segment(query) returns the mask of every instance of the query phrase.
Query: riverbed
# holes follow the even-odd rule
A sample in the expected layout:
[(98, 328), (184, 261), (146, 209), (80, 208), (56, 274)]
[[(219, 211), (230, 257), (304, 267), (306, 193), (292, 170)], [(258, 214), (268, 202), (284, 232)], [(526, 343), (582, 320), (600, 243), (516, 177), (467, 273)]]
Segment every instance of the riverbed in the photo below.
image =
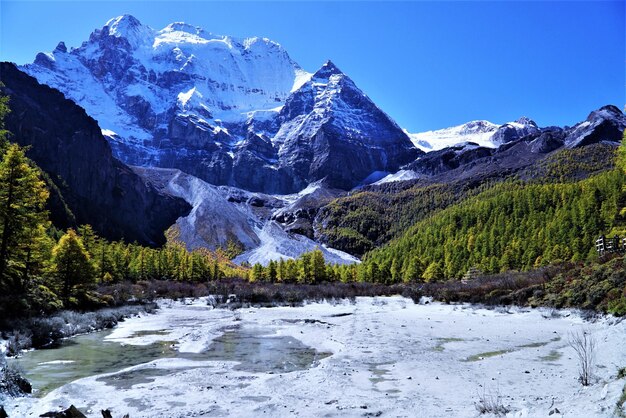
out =
[[(497, 400), (510, 411), (508, 416), (611, 417), (626, 381), (617, 377), (618, 369), (626, 366), (626, 323), (610, 317), (586, 322), (574, 311), (510, 308), (487, 309), (470, 305), (418, 304), (401, 297), (381, 298), (365, 298), (337, 303), (312, 303), (301, 307), (213, 309), (204, 298), (177, 302), (160, 301), (161, 310), (124, 321), (113, 330), (75, 337), (56, 349), (29, 352), (18, 360), (34, 385), (35, 395), (5, 404), (10, 417), (33, 417), (74, 404), (89, 416), (100, 416), (100, 409), (110, 409), (116, 417), (128, 413), (132, 417), (185, 417), (332, 416), (477, 417), (476, 403), (486, 396)], [(589, 331), (597, 343), (593, 385), (584, 387), (577, 381), (577, 361), (568, 341), (571, 333)]]

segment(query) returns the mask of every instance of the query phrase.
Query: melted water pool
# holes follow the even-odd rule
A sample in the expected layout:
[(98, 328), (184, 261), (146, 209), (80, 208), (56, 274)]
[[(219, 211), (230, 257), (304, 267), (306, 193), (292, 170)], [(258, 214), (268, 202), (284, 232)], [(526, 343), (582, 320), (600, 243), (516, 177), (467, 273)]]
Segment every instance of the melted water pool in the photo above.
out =
[[(114, 372), (161, 358), (179, 358), (198, 361), (230, 361), (240, 363), (233, 367), (237, 370), (259, 373), (283, 373), (315, 367), (320, 359), (327, 357), (331, 353), (321, 353), (292, 337), (271, 335), (273, 331), (255, 328), (238, 327), (226, 331), (212, 342), (206, 351), (199, 353), (180, 353), (175, 348), (176, 341), (164, 341), (148, 345), (131, 345), (105, 340), (110, 331), (104, 331), (76, 337), (66, 340), (57, 348), (32, 351), (13, 361), (23, 368), (25, 376), (32, 384), (37, 396), (42, 396), (52, 390), (65, 384), (84, 377)], [(170, 374), (168, 369), (139, 369), (102, 377), (97, 380), (122, 388), (126, 388), (136, 384), (153, 381), (156, 376)]]
[(112, 331), (108, 330), (79, 336), (64, 340), (58, 348), (44, 349), (28, 352), (18, 359), (12, 361), (16, 363), (23, 369), (25, 377), (30, 381), (38, 396), (43, 395), (54, 389), (72, 381), (85, 377), (115, 371), (154, 360), (159, 358), (172, 357), (177, 354), (171, 342), (161, 342), (143, 346), (125, 345), (103, 339)]
[(228, 331), (214, 340), (206, 352), (199, 354), (202, 360), (236, 361), (240, 363), (234, 369), (251, 372), (288, 372), (306, 369), (316, 365), (318, 360), (329, 356), (329, 353), (321, 353), (312, 348), (305, 345), (300, 341), (290, 336), (274, 336), (261, 329), (238, 328)]

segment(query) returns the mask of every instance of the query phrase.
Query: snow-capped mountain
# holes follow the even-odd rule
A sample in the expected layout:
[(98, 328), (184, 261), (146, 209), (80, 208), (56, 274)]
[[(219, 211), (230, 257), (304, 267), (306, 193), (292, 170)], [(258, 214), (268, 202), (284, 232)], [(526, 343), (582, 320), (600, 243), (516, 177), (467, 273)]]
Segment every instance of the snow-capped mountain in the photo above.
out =
[(111, 144), (116, 156), (128, 164), (178, 168), (214, 184), (232, 185), (249, 190), (279, 193), (296, 192), (312, 182), (324, 178), (334, 187), (352, 188), (374, 171), (394, 171), (419, 155), (407, 135), (333, 64), (328, 62), (314, 74), (302, 70), (279, 44), (264, 38), (239, 39), (215, 35), (185, 23), (172, 23), (160, 31), (141, 24), (135, 17), (127, 15), (110, 20), (79, 47), (69, 49), (61, 42), (52, 53), (39, 53), (33, 63), (21, 68), (42, 82), (60, 90), (97, 120)]
[[(296, 177), (304, 177), (298, 174), (298, 170), (308, 170), (310, 176), (315, 179), (326, 178), (329, 185), (349, 190), (376, 171), (396, 171), (399, 167), (398, 162), (409, 162), (415, 159), (418, 153), (400, 127), (383, 112), (344, 74), (329, 60), (300, 88), (289, 97), (279, 115), (280, 128), (272, 141), (278, 148), (278, 157), (292, 168)], [(301, 190), (307, 184), (299, 184), (295, 189)]]
[(497, 130), (499, 126), (488, 121), (482, 120), (473, 121), (457, 126), (437, 130), (418, 133), (410, 133), (409, 136), (415, 146), (426, 152), (437, 150), (466, 142), (473, 142), (482, 146), (493, 147), (497, 146), (492, 140), (493, 135)]
[[(529, 166), (551, 153), (563, 148), (576, 148), (599, 143), (609, 144), (615, 146), (621, 142), (626, 125), (626, 117), (619, 108), (613, 105), (607, 105), (591, 112), (585, 120), (574, 125), (562, 127), (554, 126), (539, 128), (532, 120), (525, 118), (499, 126), (495, 131), (478, 133), (463, 129), (467, 125), (472, 125), (476, 122), (439, 131), (439, 136), (431, 135), (437, 139), (441, 138), (457, 144), (439, 149), (433, 149), (412, 162), (402, 167), (400, 171), (390, 174), (375, 183), (378, 184), (426, 178), (431, 180), (447, 182), (471, 177), (484, 178), (490, 175), (500, 176), (504, 173), (510, 173)], [(479, 144), (482, 135), (491, 135), (488, 139)], [(459, 141), (476, 134), (471, 142)]]
[(471, 142), (483, 147), (496, 148), (503, 144), (516, 140), (539, 131), (539, 129), (535, 122), (526, 117), (522, 117), (517, 120), (500, 125), (484, 120), (479, 120), (473, 121), (457, 126), (437, 130), (418, 133), (407, 133), (415, 146), (425, 152), (434, 151), (449, 147)]

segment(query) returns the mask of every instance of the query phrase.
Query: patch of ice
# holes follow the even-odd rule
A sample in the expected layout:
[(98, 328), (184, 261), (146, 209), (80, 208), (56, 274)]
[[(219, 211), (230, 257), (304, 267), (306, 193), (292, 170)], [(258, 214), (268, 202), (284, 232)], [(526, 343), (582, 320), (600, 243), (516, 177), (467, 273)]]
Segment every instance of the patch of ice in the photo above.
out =
[(378, 185), (393, 182), (411, 180), (419, 178), (419, 174), (412, 170), (399, 170), (398, 172), (388, 175), (373, 184)]
[(54, 361), (50, 361), (39, 363), (39, 365), (46, 365), (65, 364), (71, 364), (76, 362), (73, 360), (52, 360)]

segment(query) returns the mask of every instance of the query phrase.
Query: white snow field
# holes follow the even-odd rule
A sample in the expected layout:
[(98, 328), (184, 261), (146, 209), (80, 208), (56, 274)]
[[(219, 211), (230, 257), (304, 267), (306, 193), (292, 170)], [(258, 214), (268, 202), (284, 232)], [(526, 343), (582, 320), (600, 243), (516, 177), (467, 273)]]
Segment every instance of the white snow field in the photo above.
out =
[[(217, 416), (260, 417), (300, 416), (305, 417), (341, 416), (434, 417), (474, 417), (479, 415), (475, 406), (481, 394), (495, 395), (498, 391), (511, 417), (606, 417), (612, 415), (626, 381), (615, 377), (619, 368), (626, 366), (626, 323), (609, 317), (588, 323), (574, 312), (509, 308), (490, 310), (469, 305), (415, 304), (410, 299), (392, 298), (358, 298), (356, 302), (316, 303), (298, 307), (240, 309), (233, 311), (208, 307), (205, 299), (183, 302), (166, 302), (158, 313), (124, 321), (106, 337), (107, 341), (116, 341), (128, 347), (146, 346), (157, 341), (171, 341), (177, 350), (175, 357), (158, 359), (113, 373), (79, 379), (52, 391), (41, 398), (24, 398), (7, 407), (9, 416), (31, 417), (74, 404), (91, 416), (99, 416), (101, 409), (110, 408), (115, 417), (129, 412), (130, 417), (210, 417)], [(584, 329), (589, 331), (597, 342), (597, 357), (593, 385), (584, 388), (577, 380), (577, 362), (568, 342), (568, 334)], [(315, 348), (319, 352), (304, 369), (288, 363), (292, 357), (285, 355), (274, 369), (261, 367), (275, 350), (285, 350), (280, 344)], [(208, 347), (214, 347), (224, 358), (245, 351), (251, 354), (238, 362), (202, 357)], [(229, 333), (237, 338), (226, 339), (218, 346), (212, 345)]]

